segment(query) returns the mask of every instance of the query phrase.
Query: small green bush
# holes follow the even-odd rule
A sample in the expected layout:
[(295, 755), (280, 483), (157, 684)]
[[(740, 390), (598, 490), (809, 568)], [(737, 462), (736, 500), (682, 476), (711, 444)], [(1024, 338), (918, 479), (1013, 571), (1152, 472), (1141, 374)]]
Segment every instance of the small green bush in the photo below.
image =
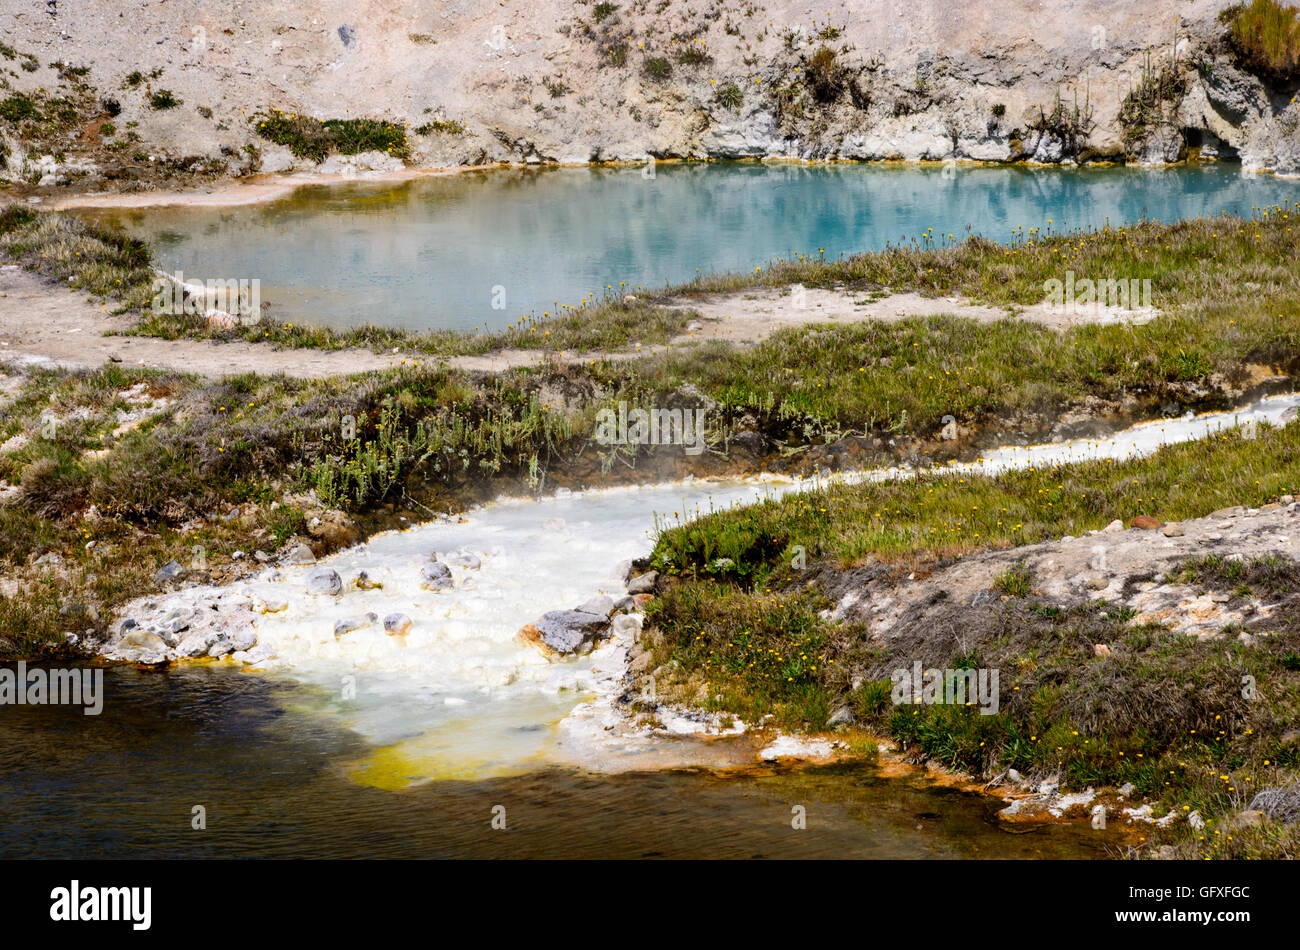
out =
[[(384, 120), (368, 119), (339, 119), (321, 120), (277, 111), (271, 114), (258, 114), (251, 119), (258, 134), (268, 140), (287, 147), (295, 156), (321, 162), (333, 151), (351, 155), (373, 150), (384, 151), (403, 159), (407, 157), (409, 150), (405, 129), (401, 126)], [(429, 123), (428, 131), (454, 131), (453, 126), (464, 128), (458, 123)]]
[(668, 59), (664, 57), (654, 57), (647, 60), (644, 67), (644, 72), (647, 77), (655, 81), (665, 81), (671, 76), (672, 68)]
[(725, 87), (720, 90), (717, 95), (717, 101), (721, 106), (738, 112), (743, 105), (744, 98), (742, 90), (736, 82), (732, 81)]
[(38, 118), (40, 114), (34, 102), (26, 96), (21, 94), (14, 94), (0, 103), (0, 118), (13, 122), (17, 122), (31, 118)]
[(165, 110), (177, 107), (182, 104), (182, 100), (177, 99), (170, 90), (162, 89), (152, 94), (150, 98), (150, 103), (153, 109), (158, 110)]

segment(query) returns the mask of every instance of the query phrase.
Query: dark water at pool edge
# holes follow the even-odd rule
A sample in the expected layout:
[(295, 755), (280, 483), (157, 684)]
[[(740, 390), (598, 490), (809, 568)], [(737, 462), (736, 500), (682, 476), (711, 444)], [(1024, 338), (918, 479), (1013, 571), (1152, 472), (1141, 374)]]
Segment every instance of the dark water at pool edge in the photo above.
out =
[[(871, 766), (845, 765), (743, 775), (678, 770), (605, 776), (558, 768), (476, 782), (440, 781), (395, 793), (358, 785), (346, 778), (346, 767), (368, 753), (367, 744), (330, 719), (288, 711), (296, 686), (255, 674), (204, 667), (159, 672), (120, 667), (106, 671), (104, 713), (86, 717), (78, 707), (0, 706), (0, 858), (207, 858), (252, 857), (348, 858), (497, 857), (598, 858), (1103, 858), (1108, 835), (1092, 831), (1085, 822), (1004, 829), (992, 818), (996, 801), (915, 778), (884, 778)], [(207, 829), (191, 829), (192, 806), (206, 808)], [(791, 828), (792, 807), (806, 809), (807, 830)], [(493, 807), (505, 806), (506, 831), (492, 829)]]
[(779, 257), (825, 250), (830, 258), (911, 240), (930, 228), (939, 241), (974, 234), (1005, 241), (1016, 227), (1066, 230), (1250, 210), (1300, 196), (1300, 184), (1267, 175), (1243, 175), (1237, 166), (1208, 164), (1155, 169), (1130, 168), (944, 167), (923, 165), (710, 163), (660, 165), (651, 179), (640, 168), (602, 167), (485, 170), (402, 181), (307, 185), (275, 201), (245, 206), (82, 210), (75, 213), (146, 239), (155, 246), (157, 266), (193, 279), (256, 279), (275, 319), (341, 328), (368, 323), (412, 329), (498, 329), (526, 314), (542, 315), (605, 292), (682, 283), (699, 274), (745, 271)]

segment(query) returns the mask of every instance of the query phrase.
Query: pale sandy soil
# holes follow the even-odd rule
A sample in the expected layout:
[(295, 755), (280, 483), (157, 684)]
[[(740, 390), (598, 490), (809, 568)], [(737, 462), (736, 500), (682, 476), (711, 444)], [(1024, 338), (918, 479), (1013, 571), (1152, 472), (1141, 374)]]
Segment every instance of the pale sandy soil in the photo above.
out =
[[(562, 364), (604, 359), (627, 359), (664, 351), (666, 345), (593, 352), (510, 350), (444, 359), (410, 353), (378, 353), (363, 349), (336, 350), (276, 349), (270, 345), (126, 336), (134, 318), (129, 315), (113, 316), (107, 307), (90, 303), (83, 294), (60, 287), (13, 264), (0, 266), (0, 360), (30, 365), (92, 368), (114, 361), (124, 365), (189, 372), (212, 377), (247, 372), (309, 378), (365, 372), (436, 360), (469, 372), (495, 372), (549, 362)], [(805, 289), (801, 305), (791, 290), (761, 289), (678, 303), (698, 311), (701, 317), (667, 346), (677, 348), (709, 340), (724, 340), (743, 345), (758, 342), (782, 329), (815, 323), (843, 323), (873, 319), (889, 321), (914, 316), (953, 314), (982, 321), (1006, 318), (1009, 310), (975, 305), (961, 297), (925, 298), (909, 292), (872, 300), (851, 292)], [(1084, 317), (1058, 314), (1040, 305), (1019, 311), (1018, 317), (1061, 330)], [(1101, 310), (1085, 318), (1097, 322), (1149, 317), (1151, 313)]]
[(497, 166), (462, 165), (464, 166), (410, 168), (391, 171), (368, 171), (351, 174), (300, 173), (289, 175), (263, 175), (226, 181), (203, 189), (149, 191), (122, 193), (113, 192), (70, 194), (59, 198), (45, 206), (52, 210), (64, 210), (72, 208), (132, 208), (164, 206), (215, 207), (247, 205), (277, 200), (304, 186), (335, 184), (360, 181), (369, 182), (398, 182), (413, 179), (463, 173)]
[(90, 303), (84, 294), (59, 287), (14, 265), (0, 266), (0, 359), (26, 364), (90, 369), (111, 361), (125, 365), (190, 372), (213, 377), (244, 372), (279, 373), (300, 377), (314, 377), (386, 368), (401, 357), (382, 356), (366, 350), (327, 351), (281, 350), (249, 343), (215, 343), (193, 340), (168, 340), (120, 335), (134, 323), (132, 315), (112, 316), (107, 308)]
[(927, 298), (915, 293), (896, 293), (875, 300), (865, 293), (804, 288), (802, 294), (790, 288), (746, 290), (682, 303), (701, 313), (700, 328), (693, 333), (695, 339), (724, 339), (745, 342), (758, 341), (781, 329), (813, 323), (847, 323), (868, 320), (892, 321), (915, 317), (949, 314), (982, 322), (991, 322), (1013, 316), (1059, 330), (1086, 323), (1145, 322), (1157, 315), (1154, 310), (1135, 311), (1101, 307), (1078, 313), (1062, 313), (1044, 304), (1013, 308), (981, 306), (962, 296)]

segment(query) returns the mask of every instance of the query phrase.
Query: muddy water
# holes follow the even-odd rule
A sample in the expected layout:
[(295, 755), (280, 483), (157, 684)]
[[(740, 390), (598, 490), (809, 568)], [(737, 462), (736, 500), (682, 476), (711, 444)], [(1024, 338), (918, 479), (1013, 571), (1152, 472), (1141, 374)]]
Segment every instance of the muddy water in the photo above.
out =
[[(685, 770), (601, 776), (553, 767), (485, 781), (442, 781), (389, 792), (349, 780), (348, 765), (371, 754), (364, 740), (325, 717), (294, 712), (304, 687), (221, 668), (193, 668), (161, 673), (119, 668), (108, 671), (103, 713), (92, 717), (70, 707), (0, 706), (0, 857), (341, 857), (691, 857), (1054, 858), (1105, 857), (1115, 838), (1082, 822), (1007, 830), (996, 826), (992, 800), (938, 786), (923, 778), (885, 778), (869, 765), (725, 775)], [(194, 805), (206, 809), (207, 829), (191, 828)], [(794, 806), (806, 810), (806, 830), (791, 828)], [(491, 828), (494, 806), (504, 806), (505, 830)]]
[(162, 207), (76, 212), (99, 221), (121, 226), (155, 246), (158, 266), (198, 280), (260, 280), (260, 296), (279, 320), (341, 328), (366, 323), (417, 329), (499, 329), (524, 314), (541, 315), (620, 286), (656, 288), (713, 272), (749, 270), (774, 258), (800, 253), (836, 255), (871, 250), (916, 238), (929, 228), (938, 242), (972, 233), (1006, 241), (1015, 227), (1063, 230), (1134, 222), (1144, 217), (1172, 220), (1270, 205), (1300, 196), (1300, 184), (1268, 176), (1244, 176), (1233, 166), (1195, 166), (1172, 169), (1054, 169), (865, 165), (800, 166), (723, 163), (707, 165), (659, 165), (652, 178), (638, 168), (580, 168), (484, 171), (414, 180), (310, 186), (264, 204), (233, 207)]

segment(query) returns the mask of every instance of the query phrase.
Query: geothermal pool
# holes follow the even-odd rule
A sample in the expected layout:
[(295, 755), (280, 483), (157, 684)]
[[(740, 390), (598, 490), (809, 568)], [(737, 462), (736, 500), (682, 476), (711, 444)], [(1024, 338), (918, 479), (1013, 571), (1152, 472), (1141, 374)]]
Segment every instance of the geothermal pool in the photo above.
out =
[(495, 330), (529, 314), (539, 317), (605, 294), (687, 282), (698, 274), (750, 270), (778, 257), (824, 252), (829, 257), (910, 242), (928, 231), (937, 244), (975, 234), (1006, 241), (1016, 228), (1058, 231), (1251, 210), (1300, 196), (1300, 184), (1266, 175), (1249, 175), (1230, 165), (1196, 165), (1171, 169), (717, 163), (657, 164), (651, 177), (646, 168), (561, 168), (473, 171), (397, 183), (373, 181), (303, 187), (278, 201), (234, 207), (159, 207), (76, 212), (150, 241), (159, 267), (198, 280), (257, 280), (270, 314), (280, 321), (343, 328), (369, 323), (411, 329)]

